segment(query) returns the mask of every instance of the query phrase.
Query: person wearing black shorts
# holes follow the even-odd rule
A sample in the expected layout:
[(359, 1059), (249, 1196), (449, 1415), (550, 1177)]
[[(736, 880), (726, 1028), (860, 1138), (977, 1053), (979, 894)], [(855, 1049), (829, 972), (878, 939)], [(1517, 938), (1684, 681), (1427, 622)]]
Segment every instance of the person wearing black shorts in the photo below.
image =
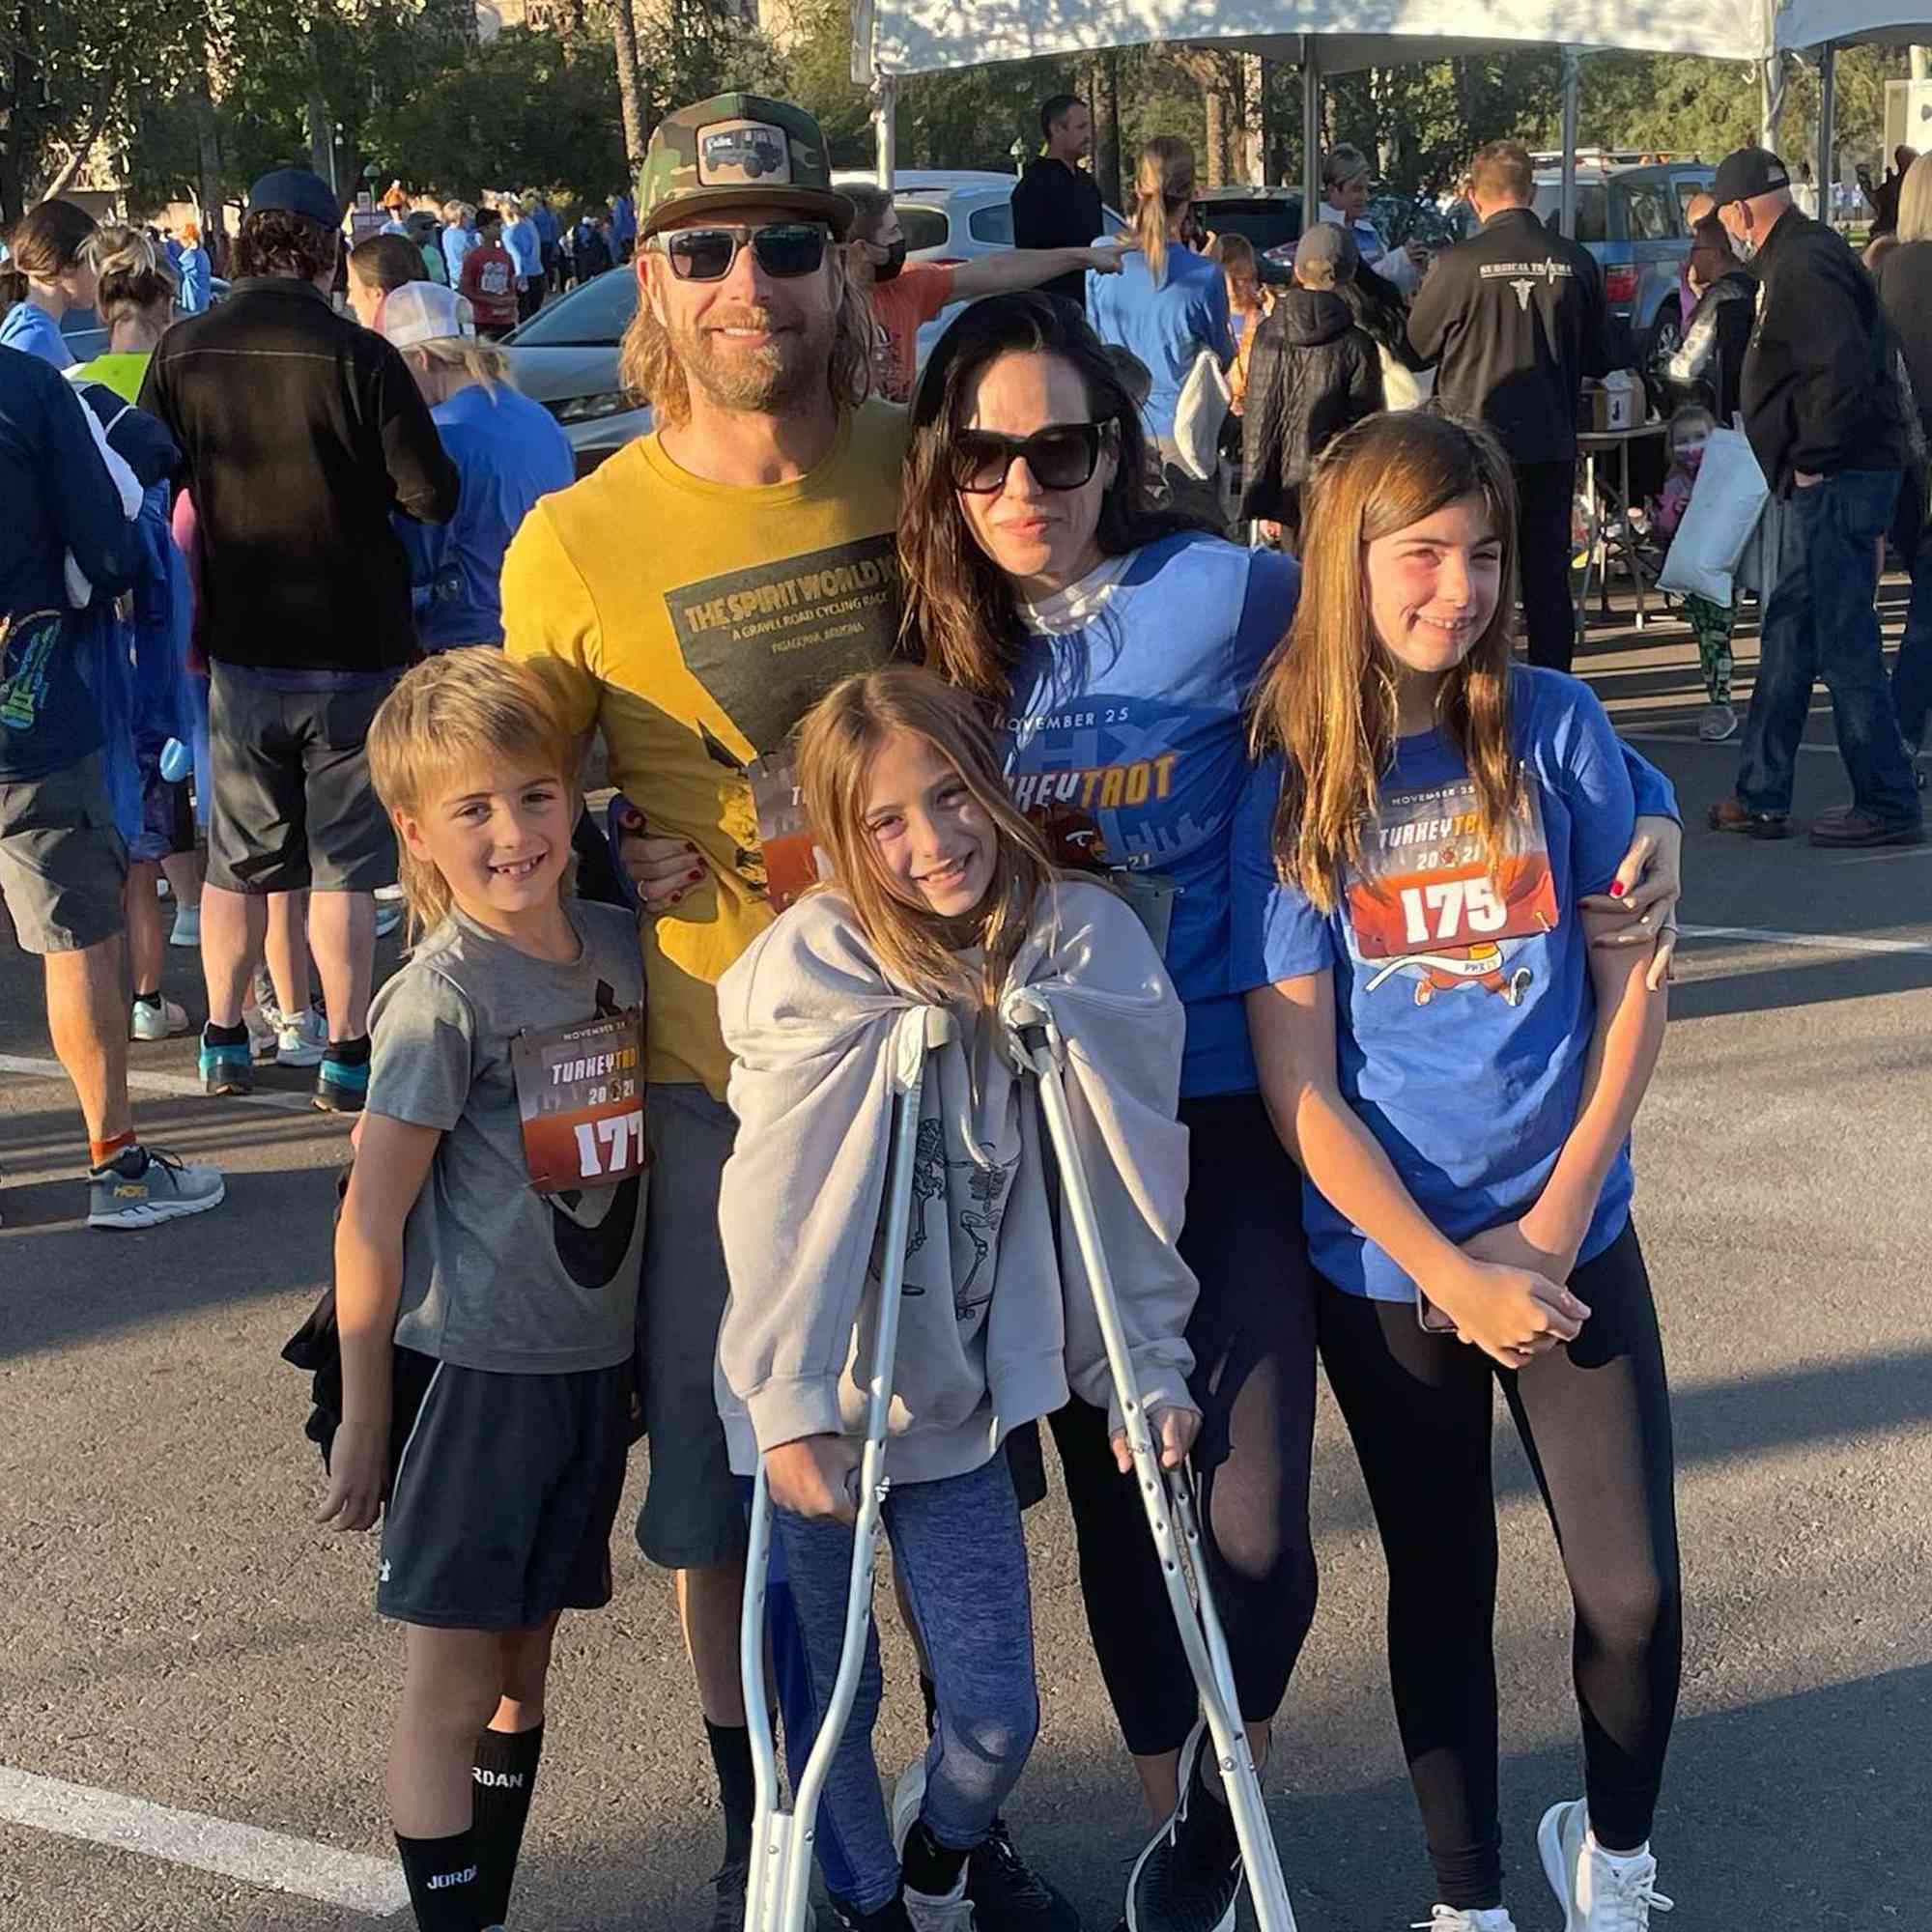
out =
[(642, 972), (630, 913), (561, 896), (577, 806), (575, 743), (540, 676), (483, 650), (434, 657), (402, 679), (370, 731), (374, 781), (405, 844), (405, 891), (419, 944), (375, 1003), (371, 1094), (337, 1234), (335, 1289), (344, 1392), (320, 1520), (364, 1530), (385, 1503), (376, 1607), (407, 1626), (407, 1671), (387, 1765), (389, 1810), (420, 1932), (472, 1932), (503, 1923), (543, 1743), (546, 1677), (560, 1612), (603, 1607), (612, 1594), (610, 1542), (632, 1434), (636, 1304), (643, 1228)]

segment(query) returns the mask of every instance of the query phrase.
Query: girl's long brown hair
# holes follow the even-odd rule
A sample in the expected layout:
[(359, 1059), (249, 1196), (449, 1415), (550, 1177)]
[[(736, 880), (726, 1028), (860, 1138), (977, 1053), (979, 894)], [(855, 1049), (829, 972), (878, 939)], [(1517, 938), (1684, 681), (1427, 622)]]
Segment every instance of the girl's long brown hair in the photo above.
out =
[(1164, 283), (1170, 220), (1175, 212), (1185, 209), (1193, 201), (1196, 182), (1195, 157), (1190, 144), (1180, 136), (1161, 135), (1150, 139), (1141, 150), (1136, 184), (1136, 202), (1133, 223), (1153, 285), (1158, 288)]
[(1476, 789), (1481, 835), (1492, 873), (1501, 877), (1524, 806), (1523, 781), (1511, 738), (1511, 639), (1516, 563), (1516, 500), (1508, 461), (1488, 431), (1432, 410), (1373, 415), (1336, 440), (1317, 467), (1304, 513), (1303, 573), (1294, 620), (1257, 682), (1251, 746), (1257, 759), (1279, 753), (1286, 770), (1272, 838), (1277, 869), (1325, 913), (1337, 904), (1343, 870), (1361, 861), (1363, 828), (1378, 809), (1380, 780), (1392, 764), (1398, 733), (1398, 665), (1375, 633), (1366, 573), (1368, 546), (1471, 496), (1485, 499), (1501, 552), (1501, 590), (1492, 619), (1461, 665), (1444, 678), (1436, 699), (1437, 725), (1463, 761)]
[[(798, 772), (803, 801), (814, 834), (834, 864), (837, 881), (890, 979), (918, 997), (943, 1001), (973, 993), (991, 1007), (1028, 932), (1039, 892), (1056, 876), (1038, 830), (1014, 809), (1002, 771), (996, 736), (981, 705), (966, 693), (913, 666), (892, 666), (848, 677), (834, 688), (802, 722), (798, 740)], [(997, 854), (991, 884), (981, 907), (969, 918), (970, 933), (901, 897), (890, 882), (866, 823), (869, 768), (886, 740), (902, 730), (921, 737), (953, 767), (995, 827)], [(954, 954), (975, 943), (983, 947), (984, 964), (977, 989)]]
[(997, 704), (1005, 705), (1023, 635), (1010, 579), (982, 550), (965, 521), (952, 481), (950, 452), (965, 425), (981, 374), (1008, 354), (1042, 354), (1069, 362), (1084, 383), (1090, 420), (1108, 426), (1116, 471), (1103, 496), (1095, 536), (1103, 556), (1118, 556), (1198, 525), (1190, 519), (1153, 507), (1150, 491), (1154, 471), (1140, 412), (1106, 350), (1077, 307), (1034, 292), (984, 298), (966, 306), (935, 345), (912, 406), (913, 438), (903, 493), (898, 542), (904, 595), (901, 636), (908, 654), (921, 658), (947, 679)]

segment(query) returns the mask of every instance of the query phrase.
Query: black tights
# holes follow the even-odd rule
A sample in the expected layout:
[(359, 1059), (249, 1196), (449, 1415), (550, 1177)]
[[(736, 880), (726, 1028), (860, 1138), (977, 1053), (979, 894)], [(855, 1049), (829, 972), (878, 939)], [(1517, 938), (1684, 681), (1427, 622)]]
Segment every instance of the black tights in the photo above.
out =
[(1671, 1425), (1663, 1360), (1650, 1286), (1633, 1227), (1574, 1273), (1570, 1287), (1593, 1312), (1576, 1344), (1548, 1352), (1519, 1374), (1501, 1372), (1475, 1348), (1421, 1330), (1412, 1306), (1350, 1296), (1322, 1282), (1318, 1292), (1321, 1357), (1361, 1462), (1388, 1562), (1388, 1660), (1397, 1717), (1442, 1901), (1463, 1911), (1501, 1904), (1497, 1697), (1493, 1644), (1497, 1551), (1491, 1440), (1494, 1379), (1499, 1379), (1555, 1528), (1575, 1604), (1574, 1674), (1582, 1725), (1590, 1825), (1605, 1850), (1632, 1851), (1648, 1840), (1677, 1699), (1682, 1636)]
[[(1267, 1721), (1279, 1706), (1314, 1614), (1318, 1580), (1307, 1520), (1315, 1380), (1315, 1295), (1301, 1222), (1301, 1176), (1283, 1150), (1258, 1095), (1182, 1100), (1179, 1117), (1190, 1128), (1190, 1178), (1179, 1252), (1200, 1280), (1200, 1296), (1187, 1332), (1197, 1362), (1192, 1385), (1205, 1418), (1195, 1459), (1203, 1480), (1209, 1576), (1225, 1629), (1243, 1719)], [(1082, 1589), (1096, 1655), (1129, 1751), (1142, 1757), (1179, 1749), (1197, 1717), (1196, 1691), (1177, 1634), (1137, 1488), (1118, 1471), (1108, 1446), (1104, 1412), (1076, 1398), (1051, 1418), (1074, 1520)]]

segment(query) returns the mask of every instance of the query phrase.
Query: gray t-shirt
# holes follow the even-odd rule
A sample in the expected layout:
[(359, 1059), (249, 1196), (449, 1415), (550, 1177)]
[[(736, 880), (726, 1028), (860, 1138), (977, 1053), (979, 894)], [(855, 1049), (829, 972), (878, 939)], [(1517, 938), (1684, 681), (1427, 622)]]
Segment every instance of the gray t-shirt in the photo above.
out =
[(636, 920), (626, 911), (573, 899), (565, 907), (582, 943), (579, 959), (565, 965), (532, 957), (455, 912), (427, 938), (373, 1003), (369, 1109), (396, 1120), (440, 1129), (443, 1137), (407, 1225), (397, 1344), (462, 1367), (502, 1373), (555, 1374), (611, 1367), (631, 1356), (644, 1217), (644, 1175), (612, 1185), (544, 1196), (531, 1188), (512, 1060), (514, 1037), (642, 1004), (644, 987)]

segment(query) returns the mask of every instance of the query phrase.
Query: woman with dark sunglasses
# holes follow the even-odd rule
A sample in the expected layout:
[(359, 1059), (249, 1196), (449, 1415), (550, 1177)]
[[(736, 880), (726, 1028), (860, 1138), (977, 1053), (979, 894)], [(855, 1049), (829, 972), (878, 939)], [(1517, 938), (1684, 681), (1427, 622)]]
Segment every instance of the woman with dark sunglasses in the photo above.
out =
[[(907, 642), (951, 680), (978, 693), (1004, 717), (1007, 770), (1021, 807), (1046, 823), (1062, 862), (1163, 877), (1176, 889), (1164, 958), (1188, 1013), (1179, 1115), (1190, 1130), (1190, 1176), (1181, 1253), (1201, 1284), (1189, 1334), (1204, 1422), (1197, 1449), (1208, 1563), (1257, 1766), (1314, 1613), (1317, 1578), (1307, 1516), (1315, 1382), (1314, 1296), (1301, 1220), (1300, 1177), (1268, 1125), (1231, 960), (1231, 826), (1250, 778), (1243, 721), (1254, 677), (1293, 613), (1300, 574), (1288, 556), (1239, 548), (1150, 502), (1154, 453), (1108, 352), (1077, 310), (1038, 295), (1007, 295), (968, 306), (937, 344), (917, 394), (900, 536)], [(1078, 1537), (1081, 1581), (1096, 1654), (1157, 1829), (1129, 1879), (1137, 1932), (1229, 1924), (1241, 1876), (1232, 1829), (1135, 1489), (1115, 1470), (1102, 1411), (1075, 1400), (1052, 1419)], [(1668, 784), (1632, 756), (1640, 805), (1670, 813)], [(1660, 842), (1673, 897), (1677, 826), (1664, 817), (1639, 822)]]

